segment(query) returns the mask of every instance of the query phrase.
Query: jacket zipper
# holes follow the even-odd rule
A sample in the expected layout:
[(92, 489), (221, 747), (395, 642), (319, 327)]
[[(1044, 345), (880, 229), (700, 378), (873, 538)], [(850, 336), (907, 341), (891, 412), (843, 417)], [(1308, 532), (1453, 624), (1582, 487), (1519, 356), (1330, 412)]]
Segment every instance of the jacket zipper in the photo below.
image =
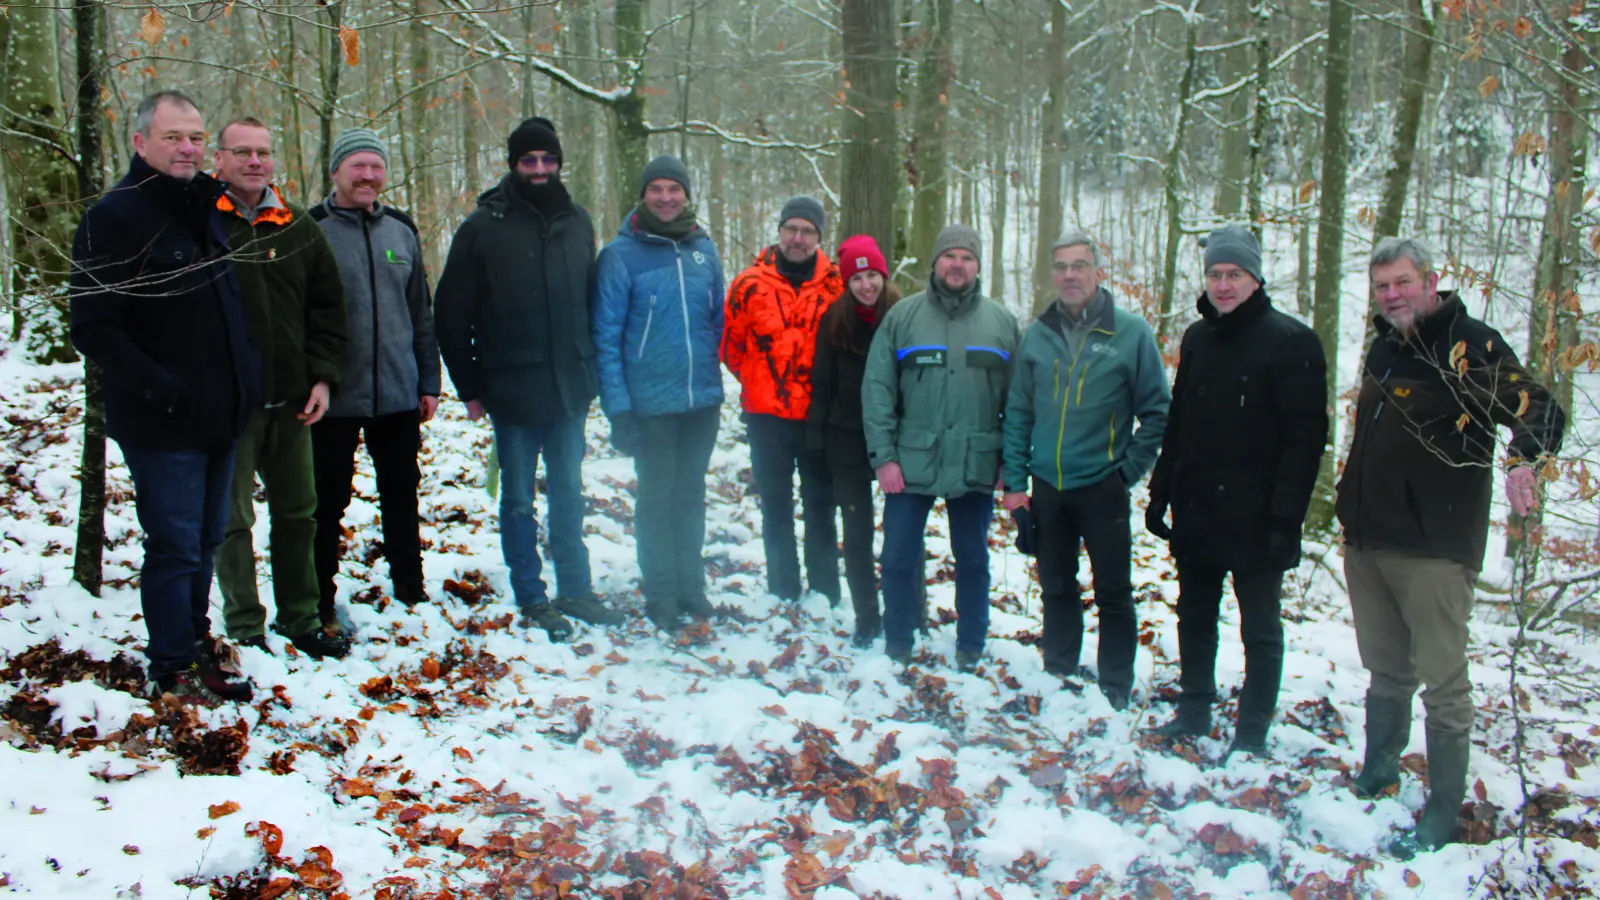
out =
[(686, 388), (689, 404), (693, 406), (693, 399), (694, 358), (689, 321), (685, 280), (683, 270), (681, 249), (678, 242), (667, 237), (646, 232), (646, 236), (666, 241), (673, 248), (680, 292), (680, 307), (682, 312), (685, 341), (685, 351), (688, 373)]
[(372, 414), (374, 418), (378, 416), (380, 392), (380, 355), (379, 332), (379, 309), (377, 296), (375, 260), (370, 235), (369, 223), (364, 210), (361, 214), (363, 235), (369, 264), (369, 293), (372, 317), (373, 387)]
[(647, 313), (647, 319), (642, 334), (639, 348), (636, 359), (643, 359), (644, 354), (647, 344), (648, 336), (653, 319), (653, 315), (656, 303), (656, 295), (652, 294), (650, 298), (650, 307)]

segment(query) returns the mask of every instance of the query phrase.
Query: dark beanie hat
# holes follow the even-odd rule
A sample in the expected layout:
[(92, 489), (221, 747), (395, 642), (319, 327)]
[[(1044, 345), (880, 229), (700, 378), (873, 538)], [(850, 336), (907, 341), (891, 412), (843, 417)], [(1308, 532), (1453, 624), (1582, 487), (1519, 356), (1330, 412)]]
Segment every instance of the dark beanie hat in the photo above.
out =
[(981, 260), (982, 254), (982, 246), (980, 237), (974, 229), (964, 224), (951, 224), (942, 229), (936, 237), (931, 258), (936, 260), (946, 252), (956, 249), (965, 249)]
[(546, 152), (559, 158), (563, 157), (562, 148), (553, 123), (545, 118), (536, 116), (524, 120), (509, 136), (507, 141), (508, 153), (508, 164), (514, 167), (523, 156), (534, 151)]
[(663, 154), (652, 159), (642, 170), (639, 180), (639, 197), (643, 197), (646, 188), (653, 180), (664, 179), (675, 181), (683, 187), (686, 195), (692, 197), (689, 172), (684, 164), (673, 155)]
[(1212, 232), (1201, 241), (1204, 268), (1208, 269), (1215, 264), (1222, 263), (1236, 265), (1248, 272), (1257, 282), (1265, 284), (1262, 269), (1261, 249), (1257, 240), (1251, 231), (1241, 225), (1229, 225)]
[(778, 221), (780, 227), (791, 219), (800, 218), (810, 223), (820, 232), (824, 231), (825, 225), (825, 212), (821, 203), (812, 197), (802, 195), (791, 198), (782, 206)]

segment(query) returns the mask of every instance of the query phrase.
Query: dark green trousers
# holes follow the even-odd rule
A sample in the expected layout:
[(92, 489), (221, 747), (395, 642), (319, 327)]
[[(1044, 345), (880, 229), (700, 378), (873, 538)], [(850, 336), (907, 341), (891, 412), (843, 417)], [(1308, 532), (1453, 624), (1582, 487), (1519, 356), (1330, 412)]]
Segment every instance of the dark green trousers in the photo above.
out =
[(320, 627), (313, 553), (316, 501), (310, 429), (297, 419), (298, 407), (292, 404), (253, 412), (237, 446), (228, 525), (225, 538), (216, 555), (217, 575), (224, 601), (224, 620), (228, 637), (237, 640), (261, 636), (265, 632), (266, 612), (258, 595), (252, 530), (255, 520), (253, 497), (257, 474), (266, 491), (269, 519), (273, 594), (277, 610), (277, 630), (291, 636), (311, 632)]

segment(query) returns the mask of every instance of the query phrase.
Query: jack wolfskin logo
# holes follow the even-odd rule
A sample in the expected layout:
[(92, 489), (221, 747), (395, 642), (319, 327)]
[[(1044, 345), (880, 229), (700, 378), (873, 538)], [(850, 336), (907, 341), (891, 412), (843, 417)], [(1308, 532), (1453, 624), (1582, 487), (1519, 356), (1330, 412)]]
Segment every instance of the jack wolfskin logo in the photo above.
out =
[(392, 264), (401, 265), (409, 265), (409, 260), (396, 254), (392, 249), (385, 249), (385, 255), (386, 261)]
[(692, 252), (692, 257), (695, 263), (702, 266), (705, 262), (704, 254), (700, 251), (697, 250)]

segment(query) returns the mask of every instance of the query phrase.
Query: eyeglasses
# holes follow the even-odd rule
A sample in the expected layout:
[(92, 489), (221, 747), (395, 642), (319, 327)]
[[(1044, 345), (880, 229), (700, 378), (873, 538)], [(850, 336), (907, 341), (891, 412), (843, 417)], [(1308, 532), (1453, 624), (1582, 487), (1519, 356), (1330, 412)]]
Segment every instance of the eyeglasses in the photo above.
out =
[(517, 163), (519, 167), (533, 169), (542, 168), (559, 168), (561, 164), (561, 157), (555, 155), (540, 153), (531, 153), (520, 157)]
[(780, 233), (787, 237), (797, 237), (802, 236), (810, 238), (815, 238), (819, 236), (819, 232), (816, 228), (809, 226), (800, 226), (785, 224), (780, 227)]
[(1054, 272), (1061, 273), (1071, 272), (1075, 274), (1084, 274), (1097, 267), (1093, 262), (1080, 260), (1069, 263), (1056, 262), (1051, 265)]
[(247, 162), (254, 155), (262, 162), (269, 162), (273, 158), (270, 149), (242, 147), (219, 148), (232, 155), (234, 159), (240, 162)]
[(1253, 277), (1248, 272), (1241, 268), (1233, 268), (1225, 271), (1207, 270), (1204, 274), (1205, 280), (1209, 283), (1226, 282), (1230, 284), (1241, 284)]

